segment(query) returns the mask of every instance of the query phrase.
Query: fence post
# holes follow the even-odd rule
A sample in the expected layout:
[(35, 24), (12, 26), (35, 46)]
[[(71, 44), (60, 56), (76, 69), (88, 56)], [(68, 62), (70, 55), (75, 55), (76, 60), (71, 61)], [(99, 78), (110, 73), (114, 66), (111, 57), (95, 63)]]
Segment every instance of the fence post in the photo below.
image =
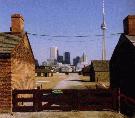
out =
[(34, 91), (33, 96), (33, 105), (35, 113), (37, 111), (38, 111), (37, 97), (37, 91), (38, 89)]
[(15, 90), (13, 90), (12, 93), (12, 111), (16, 111), (16, 110), (18, 103), (16, 100), (17, 96), (17, 94)]
[(113, 109), (117, 111), (119, 111), (119, 110), (118, 106), (119, 108), (118, 101), (118, 90), (119, 89), (115, 88), (111, 90), (113, 99)]
[(42, 96), (41, 90), (40, 92), (40, 88), (37, 92), (37, 103), (38, 107), (37, 111), (42, 111), (42, 99), (40, 98), (42, 98), (41, 94)]
[(79, 108), (78, 103), (78, 90), (72, 90), (72, 110), (78, 110), (78, 106)]
[(39, 87), (38, 90), (37, 88), (33, 94), (33, 100), (34, 98), (33, 103), (34, 111), (41, 111), (42, 110), (42, 106), (41, 95)]

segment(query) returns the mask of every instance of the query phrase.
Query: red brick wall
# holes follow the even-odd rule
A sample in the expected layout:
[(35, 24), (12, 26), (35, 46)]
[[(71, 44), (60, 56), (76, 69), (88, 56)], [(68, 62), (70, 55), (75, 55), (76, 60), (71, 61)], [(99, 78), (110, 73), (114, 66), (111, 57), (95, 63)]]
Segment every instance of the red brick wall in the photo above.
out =
[(11, 55), (11, 59), (0, 59), (0, 112), (11, 112), (12, 110), (12, 90), (15, 89), (33, 89), (35, 86), (35, 63), (33, 55), (31, 49), (27, 40), (27, 36), (25, 36), (20, 42), (18, 46), (14, 49)]
[(11, 105), (12, 107), (11, 102), (12, 99), (11, 94), (11, 60), (9, 59), (0, 59), (0, 112), (11, 112)]
[(135, 35), (135, 15), (131, 15), (127, 16), (123, 21), (124, 27), (124, 33), (128, 35)]
[(12, 32), (23, 32), (24, 30), (24, 21), (23, 17), (19, 14), (13, 14), (11, 17), (11, 24)]
[(35, 63), (34, 58), (32, 54), (31, 49), (29, 46), (29, 44), (27, 40), (27, 36), (25, 36), (18, 46), (16, 48), (12, 54), (11, 63), (11, 69), (12, 75), (11, 73), (12, 79), (12, 89), (33, 89), (35, 86)]

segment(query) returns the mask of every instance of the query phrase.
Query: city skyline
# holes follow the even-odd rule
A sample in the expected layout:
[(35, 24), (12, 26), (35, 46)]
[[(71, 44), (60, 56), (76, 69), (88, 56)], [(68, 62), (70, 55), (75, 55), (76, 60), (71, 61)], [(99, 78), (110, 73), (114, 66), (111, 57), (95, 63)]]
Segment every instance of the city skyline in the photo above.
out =
[[(71, 54), (71, 52), (67, 51), (63, 51), (63, 53), (59, 53), (59, 51), (60, 51), (58, 47), (50, 47), (50, 55), (47, 59), (42, 61), (41, 63), (40, 61), (40, 66), (41, 64), (45, 65), (43, 63), (48, 61), (46, 60), (51, 60), (49, 59), (53, 60), (57, 60), (58, 64), (60, 60), (60, 63), (64, 63), (63, 64), (65, 63), (66, 65), (65, 61), (68, 61), (64, 59), (67, 57), (65, 57), (65, 53), (69, 53), (70, 56)], [(88, 62), (88, 60), (87, 56), (83, 51), (82, 55), (74, 55), (73, 59), (72, 60), (69, 56), (69, 62), (72, 66), (73, 63), (73, 61), (76, 57), (80, 57), (80, 62)], [(36, 60), (38, 60), (37, 58)], [(62, 61), (64, 62), (61, 62)]]
[[(100, 36), (102, 33), (100, 27), (102, 20), (102, 0), (44, 0), (40, 0), (36, 1), (30, 0), (29, 1), (25, 0), (19, 0), (21, 1), (16, 0), (12, 1), (8, 0), (0, 0), (0, 17), (3, 19), (0, 19), (1, 28), (0, 29), (1, 32), (8, 31), (10, 30), (10, 16), (15, 13), (19, 13), (23, 15), (25, 20), (25, 27), (26, 31), (30, 33), (35, 33), (39, 35), (29, 35), (29, 37), (33, 50), (36, 59), (38, 59), (40, 63), (45, 60), (49, 57), (49, 48), (53, 46), (59, 47), (59, 51), (67, 51), (71, 52), (71, 60), (76, 56), (81, 55), (84, 51), (88, 56), (89, 60), (97, 59), (101, 59), (101, 52), (102, 44), (101, 46), (102, 37)], [(107, 57), (109, 60), (119, 38), (119, 35), (110, 35), (123, 32), (123, 25), (122, 21), (127, 15), (135, 13), (134, 4), (135, 6), (135, 0), (125, 0), (121, 1), (113, 0), (105, 0), (106, 19), (107, 25), (106, 39)], [(38, 36), (41, 34), (50, 36)], [(87, 37), (81, 37), (82, 35)], [(64, 35), (66, 37), (61, 37)]]

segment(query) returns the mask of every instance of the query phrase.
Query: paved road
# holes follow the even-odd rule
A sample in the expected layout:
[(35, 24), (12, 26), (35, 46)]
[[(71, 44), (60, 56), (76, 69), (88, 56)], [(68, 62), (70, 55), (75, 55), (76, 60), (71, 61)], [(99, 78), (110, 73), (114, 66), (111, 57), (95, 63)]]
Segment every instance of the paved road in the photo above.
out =
[(53, 88), (56, 89), (85, 89), (86, 88), (80, 80), (80, 79), (79, 75), (75, 73), (72, 73), (68, 75), (67, 78), (67, 79), (61, 81)]

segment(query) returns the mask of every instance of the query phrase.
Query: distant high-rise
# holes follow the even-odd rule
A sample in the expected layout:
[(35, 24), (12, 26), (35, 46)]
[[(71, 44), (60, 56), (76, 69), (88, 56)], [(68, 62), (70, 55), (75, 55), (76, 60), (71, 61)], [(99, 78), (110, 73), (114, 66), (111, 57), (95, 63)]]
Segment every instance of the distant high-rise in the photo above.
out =
[(84, 52), (80, 60), (82, 62), (87, 62), (87, 56)]
[(70, 64), (70, 52), (65, 52), (64, 55), (64, 63), (66, 64)]
[(35, 59), (35, 66), (39, 66), (39, 63), (37, 59)]
[(50, 59), (56, 59), (57, 61), (58, 52), (58, 48), (56, 47), (51, 47), (50, 50)]
[(42, 64), (42, 66), (47, 66), (47, 62), (45, 61), (43, 61)]
[(77, 66), (77, 65), (80, 61), (80, 57), (78, 55), (77, 57), (73, 59), (73, 65), (76, 66)]
[(58, 63), (63, 63), (63, 56), (58, 55), (57, 60)]

